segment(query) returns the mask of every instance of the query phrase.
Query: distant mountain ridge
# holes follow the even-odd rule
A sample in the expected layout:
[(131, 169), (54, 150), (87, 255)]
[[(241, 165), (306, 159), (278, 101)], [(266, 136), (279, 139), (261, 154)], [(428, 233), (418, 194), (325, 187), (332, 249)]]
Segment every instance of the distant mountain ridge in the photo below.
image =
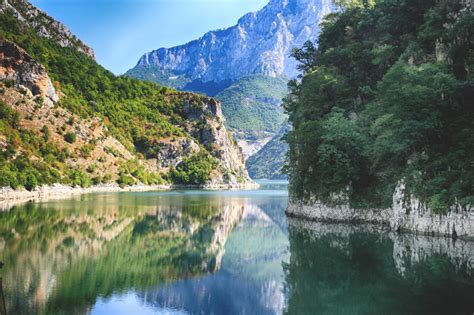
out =
[(259, 11), (246, 14), (238, 21), (237, 25), (222, 30), (210, 31), (200, 38), (180, 46), (169, 48), (163, 48), (144, 54), (139, 60), (135, 68), (145, 67), (153, 67), (155, 71), (163, 71), (167, 73), (171, 81), (184, 78), (191, 81), (198, 80), (204, 82), (218, 82), (228, 80), (236, 80), (244, 76), (255, 74), (261, 74), (273, 77), (281, 76), (294, 77), (297, 73), (295, 61), (290, 57), (291, 49), (302, 46), (308, 40), (315, 41), (319, 34), (319, 24), (324, 16), (332, 10), (331, 0), (271, 0), (264, 8)]

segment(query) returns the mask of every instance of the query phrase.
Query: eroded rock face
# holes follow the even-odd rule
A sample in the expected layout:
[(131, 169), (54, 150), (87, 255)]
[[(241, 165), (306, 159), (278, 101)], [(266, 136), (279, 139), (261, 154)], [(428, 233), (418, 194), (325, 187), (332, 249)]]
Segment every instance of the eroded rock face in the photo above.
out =
[(319, 201), (314, 201), (307, 203), (295, 200), (290, 201), (286, 213), (290, 216), (306, 218), (312, 220), (324, 222), (361, 223), (372, 223), (386, 226), (394, 231), (402, 231), (425, 235), (433, 235), (474, 239), (474, 209), (470, 206), (463, 207), (459, 205), (454, 205), (448, 210), (447, 214), (436, 214), (417, 198), (408, 195), (405, 190), (405, 185), (399, 184), (394, 193), (392, 207), (385, 209), (353, 209), (348, 204), (344, 204), (337, 206), (329, 206)]
[(60, 99), (59, 98), (53, 85), (44, 67), (38, 63), (21, 48), (17, 45), (9, 41), (0, 38), (0, 80), (5, 81), (9, 81), (18, 86), (24, 86), (30, 91), (33, 96), (41, 96), (46, 104), (51, 106)]
[(212, 174), (211, 179), (210, 186), (218, 185), (220, 183), (227, 183), (236, 186), (248, 184), (252, 183), (244, 164), (244, 156), (241, 149), (236, 143), (232, 136), (227, 130), (225, 126), (225, 119), (222, 113), (221, 104), (214, 99), (206, 97), (202, 97), (198, 103), (190, 100), (184, 106), (183, 110), (188, 123), (187, 128), (188, 132), (216, 157), (219, 161), (219, 166), (217, 171)]
[(397, 187), (393, 197), (392, 213), (390, 219), (390, 225), (393, 230), (414, 231), (423, 233), (441, 235), (445, 236), (464, 237), (474, 238), (474, 210), (471, 205), (463, 207), (457, 204), (448, 209), (447, 214), (436, 214), (425, 204), (418, 199), (412, 196), (408, 196), (405, 191), (405, 186), (402, 184)]
[(51, 39), (63, 47), (72, 47), (94, 59), (95, 59), (95, 54), (92, 48), (89, 47), (76, 37), (66, 26), (52, 18), (42, 11), (35, 7), (25, 0), (0, 0), (0, 13), (8, 12), (15, 16), (19, 22), (26, 26), (34, 28), (39, 36)]
[(184, 45), (171, 48), (163, 48), (144, 54), (138, 62), (137, 66), (156, 66), (163, 70), (171, 71), (176, 74), (183, 75), (192, 80), (198, 79), (204, 82), (232, 80), (251, 74), (259, 73), (275, 77), (281, 75), (292, 77), (296, 76), (296, 61), (289, 56), (292, 48), (301, 46), (308, 40), (315, 41), (320, 33), (319, 25), (323, 17), (333, 9), (330, 0), (273, 0), (260, 11), (247, 14), (241, 18), (235, 26), (222, 30), (208, 32), (202, 38), (190, 42)]
[(158, 152), (157, 159), (158, 169), (165, 169), (174, 168), (183, 161), (184, 157), (189, 156), (200, 151), (200, 147), (196, 142), (191, 139), (183, 138), (179, 138), (175, 139), (162, 139), (159, 143), (160, 147), (160, 151)]

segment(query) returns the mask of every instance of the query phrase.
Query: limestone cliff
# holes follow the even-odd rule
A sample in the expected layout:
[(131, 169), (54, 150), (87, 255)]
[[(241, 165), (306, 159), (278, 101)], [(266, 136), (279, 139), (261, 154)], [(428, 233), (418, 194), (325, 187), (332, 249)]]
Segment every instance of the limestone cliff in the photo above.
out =
[(197, 80), (204, 82), (218, 82), (238, 79), (244, 76), (257, 73), (274, 77), (282, 75), (293, 77), (297, 74), (295, 61), (289, 57), (292, 48), (302, 46), (304, 42), (310, 40), (314, 41), (319, 34), (319, 24), (324, 16), (332, 10), (331, 0), (271, 0), (264, 8), (257, 12), (248, 13), (240, 19), (236, 25), (226, 29), (208, 32), (200, 38), (183, 45), (171, 48), (163, 48), (144, 54), (137, 63), (137, 67), (151, 66), (168, 73), (174, 79), (184, 77), (192, 81)]
[(291, 200), (286, 212), (288, 216), (304, 218), (311, 220), (323, 222), (346, 223), (368, 223), (382, 225), (394, 231), (403, 232), (410, 232), (425, 235), (434, 235), (451, 237), (455, 238), (474, 239), (474, 209), (470, 206), (463, 207), (459, 205), (454, 205), (448, 210), (446, 214), (439, 214), (430, 209), (427, 205), (415, 197), (407, 194), (404, 184), (400, 183), (397, 187), (393, 195), (393, 202), (391, 208), (381, 209), (355, 209), (346, 204), (334, 205), (328, 205), (315, 200), (307, 202), (299, 201), (295, 199)]

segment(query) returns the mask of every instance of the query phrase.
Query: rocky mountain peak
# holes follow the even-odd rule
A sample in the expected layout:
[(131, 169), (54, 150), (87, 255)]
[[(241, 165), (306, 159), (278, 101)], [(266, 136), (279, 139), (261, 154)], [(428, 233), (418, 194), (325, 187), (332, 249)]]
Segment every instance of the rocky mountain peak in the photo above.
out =
[(331, 0), (271, 0), (264, 8), (257, 12), (249, 13), (240, 18), (236, 25), (223, 30), (211, 31), (200, 38), (183, 45), (171, 48), (163, 48), (144, 54), (137, 63), (137, 67), (153, 66), (160, 70), (170, 72), (174, 75), (184, 76), (191, 80), (199, 80), (203, 82), (235, 80), (244, 76), (258, 73), (273, 77), (282, 76), (293, 77), (297, 75), (296, 64), (290, 57), (291, 49), (300, 46), (308, 40), (316, 40), (319, 33), (319, 24), (324, 16), (332, 10)]

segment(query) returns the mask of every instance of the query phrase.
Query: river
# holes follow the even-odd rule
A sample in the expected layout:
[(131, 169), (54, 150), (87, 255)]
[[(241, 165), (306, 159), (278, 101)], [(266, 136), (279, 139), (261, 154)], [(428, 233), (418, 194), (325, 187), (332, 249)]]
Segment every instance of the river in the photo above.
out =
[(284, 211), (288, 201), (287, 184), (281, 181), (262, 181), (259, 190), (221, 191), (181, 190), (165, 192), (114, 193), (81, 195), (67, 199), (28, 203), (0, 212), (0, 258), (5, 264), (1, 272), (5, 302), (8, 314), (470, 314), (474, 313), (474, 242), (456, 241), (444, 238), (394, 234), (373, 226), (327, 225), (286, 218)]

